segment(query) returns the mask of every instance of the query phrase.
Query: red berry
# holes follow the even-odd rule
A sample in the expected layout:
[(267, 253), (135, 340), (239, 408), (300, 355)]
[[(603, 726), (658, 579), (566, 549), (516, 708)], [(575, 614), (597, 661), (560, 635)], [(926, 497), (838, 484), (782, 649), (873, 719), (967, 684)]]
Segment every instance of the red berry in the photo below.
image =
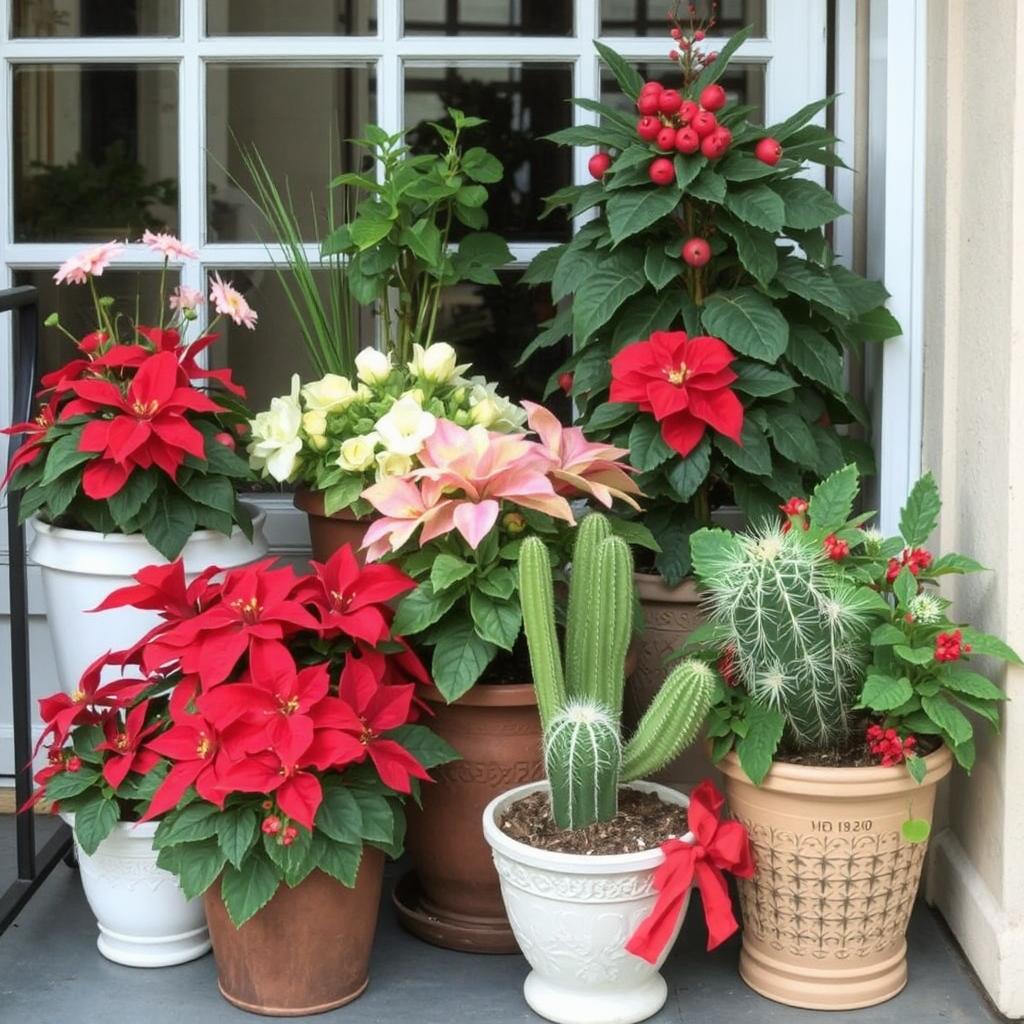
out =
[(658, 106), (661, 113), (671, 116), (679, 110), (682, 104), (682, 98), (676, 90), (672, 89), (667, 89), (658, 94)]
[(720, 109), (725, 105), (727, 97), (725, 91), (722, 86), (716, 83), (708, 86), (700, 93), (700, 104), (705, 110), (714, 112)]
[(694, 39), (697, 41), (702, 41), (705, 37), (704, 31), (698, 29), (694, 33)]
[(711, 257), (711, 249), (709, 244), (704, 238), (694, 237), (685, 242), (682, 247), (681, 254), (683, 260), (689, 265), (695, 267), (701, 267), (707, 264)]
[(642, 92), (637, 100), (636, 106), (639, 112), (643, 115), (656, 115), (659, 110), (659, 94), (653, 91)]
[(675, 169), (672, 161), (663, 157), (653, 160), (649, 168), (649, 176), (651, 181), (660, 186), (664, 186), (672, 183), (675, 179)]
[(574, 379), (574, 375), (569, 372), (564, 372), (558, 376), (558, 382), (559, 386), (567, 396), (570, 394), (572, 389)]
[(700, 139), (696, 132), (690, 127), (683, 127), (678, 130), (675, 135), (675, 148), (681, 153), (689, 155), (696, 152), (700, 147)]
[(282, 845), (286, 846), (290, 846), (298, 836), (298, 830), (292, 826), (288, 826), (282, 833), (281, 840)]
[(717, 51), (712, 51), (705, 56), (704, 59), (705, 64), (711, 64), (715, 62), (718, 56)]
[(661, 123), (657, 117), (651, 116), (645, 116), (640, 118), (637, 124), (637, 134), (644, 140), (649, 142), (655, 139), (662, 127)]
[(716, 117), (712, 112), (705, 110), (701, 110), (693, 118), (690, 125), (702, 139), (712, 133), (718, 125)]
[(67, 771), (74, 773), (79, 771), (82, 767), (82, 763), (79, 757), (73, 755), (67, 760), (66, 767)]
[(710, 159), (717, 159), (724, 155), (731, 143), (732, 136), (728, 129), (719, 126), (709, 135), (704, 137), (701, 143), (701, 152)]
[(678, 61), (680, 58), (680, 53), (674, 49), (669, 52), (668, 58), (673, 61)]
[(609, 168), (612, 162), (610, 156), (606, 153), (598, 153), (591, 157), (588, 163), (588, 171), (595, 180), (601, 180)]
[(656, 145), (663, 151), (670, 151), (675, 148), (676, 131), (673, 127), (666, 126), (660, 130), (656, 138)]
[(641, 90), (641, 94), (651, 92), (659, 94), (663, 91), (664, 87), (658, 80), (650, 80), (645, 82)]
[(691, 100), (684, 100), (681, 105), (678, 114), (681, 121), (684, 125), (689, 124), (697, 114), (699, 112), (699, 108), (697, 104)]
[(275, 835), (281, 831), (282, 824), (279, 817), (272, 815), (265, 818), (261, 826), (261, 830), (268, 835)]
[(681, 38), (681, 30), (678, 28), (672, 28), (670, 34), (673, 39), (678, 40)]
[(783, 151), (782, 147), (778, 141), (769, 137), (760, 140), (755, 147), (754, 154), (757, 159), (769, 166), (775, 166), (778, 162), (782, 155)]

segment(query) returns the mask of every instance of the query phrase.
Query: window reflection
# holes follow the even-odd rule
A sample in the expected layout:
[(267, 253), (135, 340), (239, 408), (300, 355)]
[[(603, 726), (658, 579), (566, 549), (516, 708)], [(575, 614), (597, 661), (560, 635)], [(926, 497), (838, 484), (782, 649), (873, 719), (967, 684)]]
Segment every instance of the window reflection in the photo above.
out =
[[(612, 36), (668, 36), (669, 28), (666, 12), (672, 5), (662, 0), (601, 0), (601, 35)], [(717, 24), (714, 29), (714, 35), (729, 36), (747, 25), (752, 25), (754, 37), (766, 36), (766, 0), (718, 0)], [(711, 5), (705, 1), (697, 4), (698, 16), (703, 16)], [(685, 14), (685, 4), (680, 2), (680, 8)], [(682, 14), (679, 19), (685, 24), (686, 20)]]
[(11, 37), (78, 37), (177, 36), (179, 32), (179, 0), (72, 0), (13, 0), (11, 15)]
[(207, 21), (206, 28), (208, 35), (279, 35), (342, 36), (376, 34), (376, 0), (303, 0), (299, 2), (283, 3), (279, 0), (206, 0)]
[(404, 0), (404, 30), (406, 34), (450, 35), (562, 36), (571, 35), (573, 30), (573, 0), (531, 0), (527, 2), (520, 0)]

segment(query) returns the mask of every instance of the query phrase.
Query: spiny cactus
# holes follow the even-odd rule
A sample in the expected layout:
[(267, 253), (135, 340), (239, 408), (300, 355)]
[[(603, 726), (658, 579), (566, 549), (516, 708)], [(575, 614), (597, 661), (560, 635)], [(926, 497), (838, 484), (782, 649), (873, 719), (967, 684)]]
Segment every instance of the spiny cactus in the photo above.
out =
[(671, 673), (625, 747), (620, 734), (625, 662), (633, 611), (632, 560), (627, 542), (611, 534), (607, 519), (596, 513), (587, 516), (579, 526), (574, 551), (565, 644), (566, 656), (564, 674), (557, 643), (550, 562), (545, 544), (535, 536), (521, 545), (519, 562), (520, 596), (533, 676), (544, 731), (545, 765), (550, 784), (553, 818), (561, 828), (576, 829), (615, 817), (619, 780), (635, 780), (663, 766), (694, 738), (712, 700), (714, 674), (703, 661), (684, 661)]
[(731, 645), (740, 678), (754, 699), (783, 713), (790, 742), (799, 749), (836, 747), (848, 733), (850, 708), (857, 698), (864, 647), (870, 621), (854, 587), (844, 582), (842, 574), (820, 546), (808, 540), (798, 528), (784, 533), (781, 526), (771, 525), (749, 535), (734, 535), (721, 530), (702, 530), (691, 537), (694, 568), (705, 589), (712, 620), (722, 625), (725, 642)]

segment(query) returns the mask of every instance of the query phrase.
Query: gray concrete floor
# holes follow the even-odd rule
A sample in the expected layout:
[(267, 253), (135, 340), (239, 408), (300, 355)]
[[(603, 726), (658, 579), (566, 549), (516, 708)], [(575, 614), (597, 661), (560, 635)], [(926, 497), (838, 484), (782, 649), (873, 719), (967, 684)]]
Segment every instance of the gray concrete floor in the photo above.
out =
[[(125, 969), (103, 959), (95, 949), (95, 924), (83, 898), (76, 872), (61, 863), (0, 941), (0, 1020), (5, 1024), (54, 1024), (71, 1019), (77, 1024), (108, 1024), (112, 1021), (143, 1021), (147, 1024), (238, 1024), (254, 1018), (226, 1004), (217, 993), (214, 962), (211, 956), (181, 967), (158, 970)], [(836, 1021), (854, 1024), (981, 1024), (999, 1019), (989, 1008), (940, 920), (923, 905), (916, 910), (910, 932), (910, 982), (902, 994), (883, 1006), (849, 1013), (825, 1013), (795, 1010), (766, 1001), (745, 987), (736, 973), (737, 939), (708, 955), (698, 906), (692, 907), (684, 932), (665, 968), (671, 998), (653, 1023), (685, 1022), (689, 1024), (798, 1024)], [(386, 895), (382, 910), (367, 993), (350, 1006), (319, 1017), (291, 1018), (297, 1021), (338, 1021), (347, 1024), (452, 1024), (456, 1023), (527, 1024), (539, 1021), (522, 1000), (521, 985), (528, 968), (519, 956), (487, 957), (448, 952), (423, 944), (397, 927)], [(0, 858), (13, 854), (13, 847), (2, 839), (11, 830), (0, 817)]]

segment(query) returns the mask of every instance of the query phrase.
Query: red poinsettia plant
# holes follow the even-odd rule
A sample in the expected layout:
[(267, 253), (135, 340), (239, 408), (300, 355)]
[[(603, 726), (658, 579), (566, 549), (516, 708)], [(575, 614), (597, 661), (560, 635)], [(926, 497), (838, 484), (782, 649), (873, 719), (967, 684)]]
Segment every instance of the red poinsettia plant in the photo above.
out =
[[(239, 927), (270, 899), (281, 882), (295, 887), (316, 867), (349, 886), (354, 884), (365, 842), (398, 856), (404, 836), (403, 801), (429, 778), (427, 769), (455, 758), (455, 752), (420, 723), (415, 688), (428, 681), (426, 671), (404, 641), (393, 634), (390, 601), (412, 589), (415, 583), (392, 565), (360, 566), (348, 545), (304, 577), (271, 559), (221, 575), (213, 568), (188, 585), (181, 561), (142, 569), (132, 585), (113, 592), (99, 608), (131, 607), (159, 612), (161, 621), (130, 650), (108, 654), (89, 668), (78, 692), (41, 701), (49, 763), (37, 774), (38, 793), (74, 815), (79, 842), (89, 853), (119, 820), (161, 820), (154, 839), (161, 866), (177, 875), (188, 898), (199, 895), (218, 880), (231, 918)], [(101, 682), (102, 671), (133, 669), (137, 678)]]
[[(190, 341), (185, 338), (203, 294), (180, 285), (168, 299), (162, 291), (170, 259), (195, 258), (195, 253), (172, 236), (147, 232), (141, 241), (164, 255), (159, 317), (151, 327), (114, 313), (112, 299), (101, 294), (97, 278), (124, 247), (113, 241), (79, 254), (63, 264), (54, 277), (58, 284), (89, 286), (94, 302), (96, 329), (78, 339), (62, 326), (55, 313), (46, 322), (61, 329), (76, 347), (76, 357), (41, 378), (40, 411), (34, 421), (15, 424), (1, 433), (24, 437), (2, 483), (22, 492), (21, 517), (38, 515), (51, 524), (106, 533), (141, 533), (166, 558), (175, 559), (194, 530), (206, 528), (229, 534), (236, 525), (251, 533), (250, 515), (235, 496), (238, 483), (252, 479), (251, 469), (234, 451), (249, 422), (242, 388), (232, 380), (230, 370), (204, 368), (201, 355), (218, 337), (210, 331)], [(209, 297), (218, 314), (253, 329), (257, 317), (237, 291), (214, 274)], [(170, 320), (164, 323), (165, 298), (170, 308)]]

